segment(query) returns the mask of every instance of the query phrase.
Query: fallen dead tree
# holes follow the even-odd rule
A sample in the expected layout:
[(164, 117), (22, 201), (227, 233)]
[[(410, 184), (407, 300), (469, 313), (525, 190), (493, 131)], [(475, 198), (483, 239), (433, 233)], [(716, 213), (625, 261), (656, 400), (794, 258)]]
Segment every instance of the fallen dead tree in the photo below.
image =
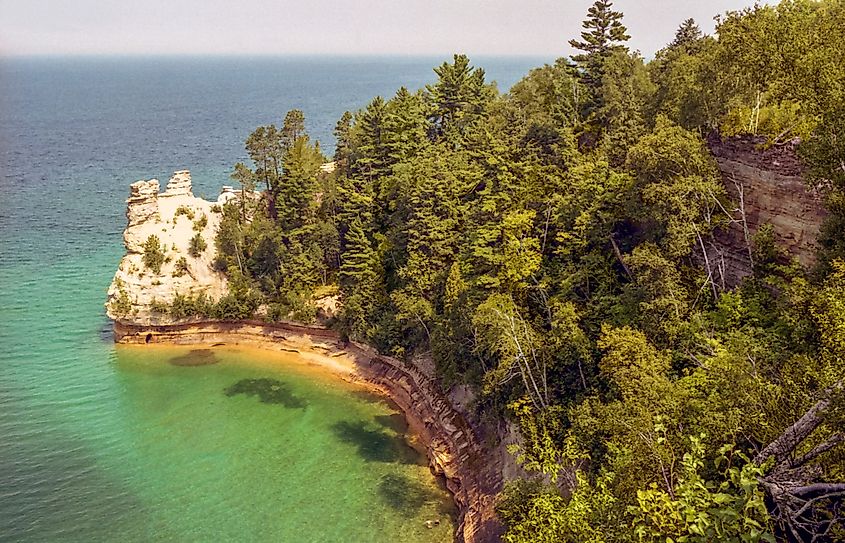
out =
[[(759, 452), (753, 461), (758, 465), (772, 464), (760, 482), (766, 493), (772, 517), (782, 534), (787, 540), (797, 542), (818, 542), (831, 541), (836, 536), (845, 537), (845, 482), (826, 482), (821, 480), (825, 475), (816, 461), (824, 455), (829, 454), (845, 442), (845, 428), (827, 424), (833, 411), (845, 402), (845, 380), (841, 380), (824, 392), (819, 400), (777, 438)], [(810, 448), (808, 441), (812, 435), (817, 443)], [(816, 434), (824, 431), (828, 434), (822, 437)]]

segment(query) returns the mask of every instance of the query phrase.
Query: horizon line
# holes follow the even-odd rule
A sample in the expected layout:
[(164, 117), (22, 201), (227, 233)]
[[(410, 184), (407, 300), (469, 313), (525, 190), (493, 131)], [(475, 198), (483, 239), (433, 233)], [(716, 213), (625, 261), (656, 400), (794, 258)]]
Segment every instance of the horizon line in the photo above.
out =
[(450, 59), (455, 55), (463, 54), (471, 58), (520, 58), (531, 59), (546, 58), (552, 60), (560, 58), (567, 58), (571, 55), (562, 54), (540, 53), (509, 53), (505, 54), (491, 53), (446, 52), (436, 53), (355, 53), (341, 52), (337, 53), (321, 52), (307, 53), (301, 52), (277, 53), (120, 53), (4, 53), (0, 50), (0, 59), (47, 59), (51, 58), (74, 59), (117, 59), (130, 58), (137, 59), (150, 58), (251, 58), (394, 58), (422, 58), (445, 57)]

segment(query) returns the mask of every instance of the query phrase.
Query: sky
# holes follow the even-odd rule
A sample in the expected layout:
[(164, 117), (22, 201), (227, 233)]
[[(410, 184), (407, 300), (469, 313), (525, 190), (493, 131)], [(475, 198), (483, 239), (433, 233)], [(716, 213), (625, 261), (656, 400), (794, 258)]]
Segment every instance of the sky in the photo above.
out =
[[(462, 52), (472, 55), (530, 55), (556, 57), (571, 54), (568, 39), (577, 36), (591, 0), (133, 0), (0, 0), (0, 56), (39, 55), (286, 55), (306, 54), (355, 55), (440, 55)], [(624, 21), (632, 37), (629, 45), (647, 57), (670, 41), (678, 25), (689, 16), (695, 18), (705, 32), (712, 33), (714, 15), (752, 5), (754, 0), (616, 0), (613, 7), (625, 13)]]

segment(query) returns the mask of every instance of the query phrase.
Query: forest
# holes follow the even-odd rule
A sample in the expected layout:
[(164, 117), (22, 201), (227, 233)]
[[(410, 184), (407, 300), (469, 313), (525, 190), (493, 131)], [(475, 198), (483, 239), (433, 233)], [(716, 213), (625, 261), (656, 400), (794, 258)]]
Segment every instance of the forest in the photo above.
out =
[[(582, 33), (568, 42), (579, 53), (533, 70), (506, 93), (500, 92), (464, 54), (434, 68), (436, 82), (420, 90), (401, 88), (390, 98), (376, 97), (360, 111), (345, 113), (334, 128), (338, 145), (330, 157), (307, 136), (302, 111), (289, 111), (281, 124), (258, 127), (245, 142), (252, 164), (236, 164), (232, 177), (247, 191), (263, 190), (263, 198), (224, 205), (215, 266), (229, 276), (231, 292), (219, 301), (179, 297), (168, 310), (179, 316), (252, 317), (260, 308), (265, 319), (314, 320), (317, 298), (338, 294), (343, 307), (331, 324), (347, 336), (403, 360), (431, 357), (442, 387), (469, 383), (477, 392), (478, 413), (518, 423), (525, 443), (512, 451), (532, 477), (510, 483), (497, 502), (506, 542), (589, 542), (845, 541), (845, 160), (845, 1), (786, 0), (720, 15), (714, 36), (704, 35), (694, 20), (683, 22), (672, 41), (649, 60), (629, 49), (624, 17), (608, 0), (597, 0), (585, 16)], [(820, 234), (817, 263), (809, 269), (790, 259), (765, 226), (748, 242), (754, 273), (733, 289), (718, 280), (707, 260), (716, 233), (730, 224), (736, 204), (728, 196), (706, 139), (761, 135), (767, 147), (795, 143), (806, 168), (806, 182), (823, 193), (828, 216)]]

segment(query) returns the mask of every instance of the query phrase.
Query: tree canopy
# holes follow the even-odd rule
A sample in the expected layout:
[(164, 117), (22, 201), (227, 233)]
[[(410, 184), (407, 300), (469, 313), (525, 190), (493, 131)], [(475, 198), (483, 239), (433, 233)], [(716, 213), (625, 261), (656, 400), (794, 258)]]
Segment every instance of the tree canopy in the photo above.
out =
[[(764, 541), (843, 537), (843, 376), (845, 372), (845, 175), (841, 159), (845, 154), (845, 4), (837, 0), (786, 0), (719, 16), (715, 36), (705, 36), (692, 18), (683, 22), (672, 41), (649, 61), (627, 49), (628, 31), (610, 1), (598, 0), (588, 11), (582, 34), (569, 42), (579, 53), (533, 70), (504, 95), (462, 54), (434, 68), (435, 82), (418, 91), (401, 88), (390, 98), (376, 97), (360, 111), (345, 113), (335, 127), (334, 169), (320, 167), (328, 159), (306, 133), (302, 111), (289, 111), (281, 126), (259, 126), (245, 142), (252, 165), (236, 164), (233, 176), (247, 192), (261, 188), (261, 196), (226, 205), (217, 239), (218, 267), (230, 276), (231, 292), (213, 308), (181, 299), (179, 311), (314, 320), (319, 298), (336, 294), (341, 308), (329, 324), (398, 358), (432, 357), (440, 386), (467, 384), (477, 392), (475, 409), (487, 419), (514, 421), (524, 436), (515, 454), (537, 478), (510, 484), (498, 502), (507, 541)], [(810, 270), (784, 259), (764, 227), (747, 246), (757, 262), (754, 275), (733, 288), (725, 283), (713, 251), (734, 207), (705, 139), (714, 132), (725, 136), (748, 134), (764, 138), (764, 145), (796, 144), (808, 168), (808, 181), (823, 194), (830, 215), (820, 238), (819, 265)]]

